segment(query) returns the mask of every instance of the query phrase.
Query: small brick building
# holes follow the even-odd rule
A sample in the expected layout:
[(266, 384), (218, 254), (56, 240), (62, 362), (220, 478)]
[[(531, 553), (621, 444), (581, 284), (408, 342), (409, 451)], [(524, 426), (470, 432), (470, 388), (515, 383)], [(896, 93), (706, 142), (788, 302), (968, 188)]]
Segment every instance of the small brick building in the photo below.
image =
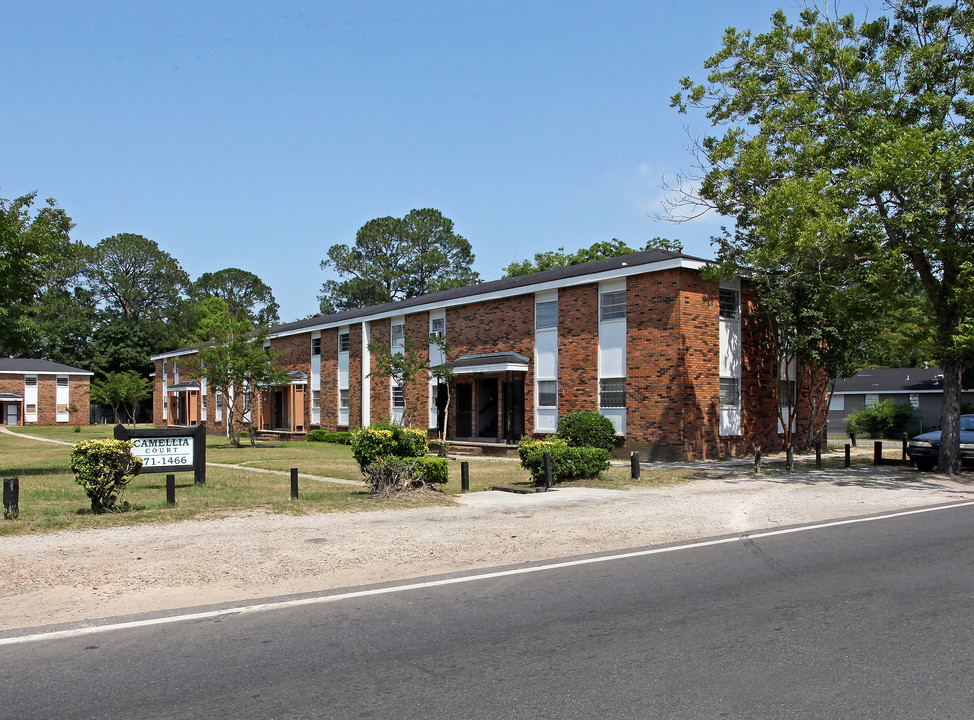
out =
[[(747, 452), (757, 443), (770, 447), (779, 442), (774, 394), (778, 370), (762, 351), (747, 291), (738, 280), (716, 283), (701, 276), (708, 261), (668, 251), (648, 251), (440, 292), (401, 301), (279, 325), (270, 330), (270, 349), (293, 378), (286, 386), (262, 389), (250, 421), (260, 429), (296, 434), (318, 426), (331, 432), (391, 418), (429, 429), (431, 435), (448, 419), (448, 439), (512, 444), (525, 434), (535, 436), (554, 433), (559, 416), (578, 410), (598, 410), (614, 422), (622, 450), (641, 450), (643, 457), (695, 459)], [(206, 424), (210, 432), (224, 431), (223, 398), (208, 392), (204, 382), (186, 372), (185, 357), (195, 352), (187, 347), (155, 356), (154, 423), (161, 426)], [(380, 342), (396, 351), (411, 341), (430, 354), (431, 365), (446, 360), (456, 372), (448, 389), (424, 378), (403, 390), (369, 374), (376, 368), (368, 344)], [(438, 357), (438, 348), (420, 343), (431, 335), (447, 337), (450, 357)]]
[(0, 423), (7, 425), (21, 425), (88, 424), (90, 408), (88, 389), (93, 372), (41, 359), (0, 358)]

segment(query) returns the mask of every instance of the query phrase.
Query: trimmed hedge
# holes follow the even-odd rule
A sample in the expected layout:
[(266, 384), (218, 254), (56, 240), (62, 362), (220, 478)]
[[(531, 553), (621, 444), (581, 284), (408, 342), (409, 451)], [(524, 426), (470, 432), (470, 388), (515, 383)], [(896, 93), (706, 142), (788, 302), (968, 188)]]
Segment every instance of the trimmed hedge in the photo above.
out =
[(315, 429), (307, 432), (306, 437), (306, 441), (311, 442), (325, 442), (349, 445), (352, 441), (352, 433), (348, 431), (330, 432), (320, 429)]
[(596, 477), (609, 467), (610, 454), (608, 450), (592, 447), (572, 447), (562, 438), (555, 436), (548, 439), (538, 440), (524, 438), (519, 442), (518, 451), (522, 466), (529, 471), (535, 482), (539, 484), (545, 482), (544, 453), (549, 451), (551, 458), (553, 482)]
[(597, 411), (579, 411), (567, 414), (560, 418), (557, 425), (557, 435), (566, 440), (569, 446), (599, 448), (609, 451), (614, 447), (616, 440), (615, 428), (610, 420)]

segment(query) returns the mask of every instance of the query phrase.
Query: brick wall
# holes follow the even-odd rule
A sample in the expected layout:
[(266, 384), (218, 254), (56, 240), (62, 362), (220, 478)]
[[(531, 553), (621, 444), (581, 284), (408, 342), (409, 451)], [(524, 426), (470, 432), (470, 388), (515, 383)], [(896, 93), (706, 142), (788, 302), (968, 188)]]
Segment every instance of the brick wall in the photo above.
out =
[(321, 377), (320, 402), (320, 428), (333, 433), (338, 430), (338, 328), (321, 331), (321, 355), (320, 359)]
[[(599, 397), (598, 356), (599, 323), (598, 304), (598, 284), (588, 284), (580, 286), (560, 289), (558, 301), (558, 398), (559, 417), (572, 412), (598, 409)], [(533, 416), (533, 399), (530, 408)], [(533, 352), (526, 354), (533, 359)]]
[[(37, 422), (28, 424), (49, 425), (61, 424), (80, 425), (88, 425), (90, 418), (90, 399), (88, 393), (91, 376), (67, 374), (69, 381), (69, 395), (68, 400), (69, 408), (74, 408), (69, 413), (67, 422), (58, 422), (56, 408), (56, 375), (37, 374)], [(15, 394), (25, 398), (25, 375), (35, 376), (32, 372), (22, 374), (0, 374), (0, 392)], [(24, 424), (26, 401), (16, 403), (20, 406), (18, 422)], [(0, 422), (5, 424), (7, 420), (5, 414)]]

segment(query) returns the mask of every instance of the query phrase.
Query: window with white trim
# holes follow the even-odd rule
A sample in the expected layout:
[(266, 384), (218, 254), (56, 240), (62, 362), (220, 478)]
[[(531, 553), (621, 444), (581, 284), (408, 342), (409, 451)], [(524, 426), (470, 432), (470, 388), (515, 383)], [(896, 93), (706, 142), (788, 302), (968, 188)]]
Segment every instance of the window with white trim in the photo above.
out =
[(558, 299), (548, 301), (536, 302), (535, 307), (536, 312), (535, 319), (535, 329), (556, 328), (558, 323)]
[(348, 410), (350, 406), (349, 389), (339, 389), (339, 397), (338, 401), (340, 410)]
[(319, 356), (321, 353), (321, 337), (312, 337), (311, 340), (311, 356)]
[(626, 318), (626, 290), (600, 293), (600, 321), (614, 320)]
[(430, 322), (430, 337), (441, 338), (445, 336), (445, 318), (441, 317), (433, 317)]
[(719, 293), (719, 317), (726, 320), (738, 320), (740, 317), (740, 294), (738, 290), (727, 288), (720, 288)]
[(537, 403), (538, 407), (557, 407), (557, 380), (539, 380), (537, 383)]
[(720, 387), (720, 403), (722, 407), (736, 407), (740, 405), (740, 378), (729, 378), (723, 377), (719, 379)]
[(350, 346), (350, 334), (347, 332), (340, 332), (338, 336), (338, 352), (349, 352)]
[(602, 408), (626, 408), (626, 378), (600, 378), (599, 405)]
[(392, 387), (392, 407), (400, 409), (405, 408), (405, 403), (404, 390), (402, 386), (394, 385)]
[(404, 323), (399, 322), (391, 325), (391, 342), (393, 346), (404, 346)]

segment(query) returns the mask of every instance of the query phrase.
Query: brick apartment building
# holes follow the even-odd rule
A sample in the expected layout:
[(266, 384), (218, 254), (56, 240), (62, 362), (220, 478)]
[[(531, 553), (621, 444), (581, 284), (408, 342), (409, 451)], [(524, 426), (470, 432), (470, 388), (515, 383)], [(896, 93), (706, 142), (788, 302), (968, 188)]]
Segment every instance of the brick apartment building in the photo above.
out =
[[(779, 441), (773, 385), (779, 381), (776, 368), (760, 350), (759, 335), (739, 280), (715, 283), (700, 275), (708, 261), (668, 251), (648, 251), (445, 291), (401, 301), (279, 325), (271, 329), (269, 347), (294, 380), (285, 386), (261, 389), (249, 421), (260, 429), (299, 434), (317, 426), (330, 431), (359, 427), (389, 417), (434, 431), (443, 424), (447, 390), (423, 379), (407, 388), (408, 397), (388, 380), (369, 375), (376, 368), (368, 344), (380, 342), (396, 351), (434, 334), (447, 337), (450, 357), (440, 357), (438, 347), (421, 345), (433, 365), (446, 360), (456, 373), (450, 383), (448, 439), (511, 444), (525, 434), (535, 436), (554, 432), (559, 417), (577, 410), (599, 410), (615, 424), (621, 451), (640, 450), (644, 457), (693, 459), (748, 452), (756, 443), (770, 447)], [(185, 358), (195, 350), (187, 348), (156, 355), (153, 418), (157, 426), (205, 424), (210, 432), (224, 431), (223, 399), (186, 371)]]
[(93, 372), (41, 359), (0, 358), (0, 422), (4, 425), (21, 425), (88, 424), (90, 409), (88, 389)]

